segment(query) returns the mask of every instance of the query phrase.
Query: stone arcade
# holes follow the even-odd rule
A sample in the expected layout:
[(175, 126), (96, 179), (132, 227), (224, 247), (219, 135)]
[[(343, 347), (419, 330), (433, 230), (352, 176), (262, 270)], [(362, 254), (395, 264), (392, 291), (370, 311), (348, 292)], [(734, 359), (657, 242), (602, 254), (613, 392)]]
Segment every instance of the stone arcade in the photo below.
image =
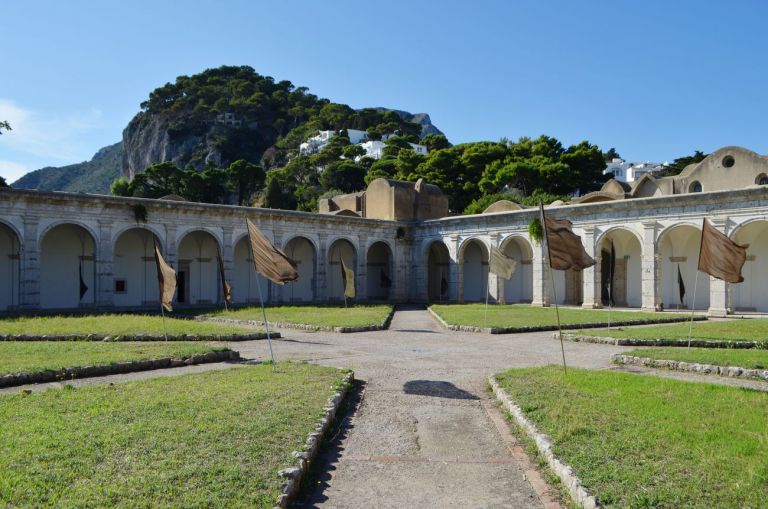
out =
[[(220, 252), (236, 304), (257, 303), (259, 283), (271, 304), (341, 301), (342, 297), (340, 258), (356, 270), (358, 301), (462, 302), (490, 300), (502, 303), (526, 302), (549, 306), (553, 294), (541, 247), (530, 240), (527, 227), (538, 211), (499, 203), (484, 214), (428, 219), (444, 215), (447, 205), (436, 187), (421, 183), (398, 183), (381, 179), (372, 186), (376, 194), (357, 193), (360, 206), (345, 213), (320, 214), (160, 200), (0, 189), (0, 313), (21, 311), (91, 309), (97, 310), (156, 309), (158, 297), (152, 248), (155, 241), (179, 275), (178, 306), (216, 305), (223, 301), (216, 260)], [(555, 272), (559, 303), (590, 308), (601, 308), (606, 302), (607, 255), (612, 239), (617, 253), (615, 299), (618, 306), (651, 310), (693, 308), (718, 316), (741, 311), (768, 312), (768, 163), (766, 158), (737, 147), (725, 147), (670, 180), (645, 177), (628, 188), (611, 181), (601, 190), (568, 205), (555, 203), (547, 207), (547, 214), (570, 219), (588, 251), (599, 263), (581, 273)], [(701, 225), (703, 216), (738, 243), (750, 244), (742, 285), (731, 285), (699, 274), (696, 302), (692, 302)], [(255, 277), (246, 242), (245, 216), (251, 218), (273, 242), (299, 263), (300, 281), (280, 287)], [(509, 282), (488, 274), (488, 254), (491, 244), (518, 261), (517, 272)], [(677, 281), (678, 266), (688, 289), (683, 304), (679, 303)], [(81, 278), (87, 288), (81, 297)]]

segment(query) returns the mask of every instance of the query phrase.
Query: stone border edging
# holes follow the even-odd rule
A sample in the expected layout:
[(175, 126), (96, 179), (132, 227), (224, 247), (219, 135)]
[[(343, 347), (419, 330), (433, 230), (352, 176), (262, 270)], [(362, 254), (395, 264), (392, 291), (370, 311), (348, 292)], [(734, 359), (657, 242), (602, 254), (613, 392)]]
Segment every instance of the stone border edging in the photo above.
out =
[(583, 486), (581, 481), (575, 474), (572, 468), (557, 458), (552, 451), (552, 446), (550, 437), (540, 432), (531, 421), (526, 418), (522, 410), (500, 386), (494, 376), (489, 376), (488, 381), (492, 388), (495, 396), (510, 413), (518, 424), (535, 443), (538, 450), (546, 460), (548, 465), (552, 470), (559, 477), (575, 504), (586, 509), (596, 509), (602, 507), (597, 498), (589, 493)]
[[(382, 323), (377, 325), (372, 325), (352, 327), (348, 326), (327, 326), (286, 322), (275, 322), (269, 321), (270, 327), (315, 331), (323, 331), (341, 333), (350, 333), (376, 331), (388, 329), (395, 311), (393, 307), (388, 314)], [(258, 320), (243, 320), (218, 317), (196, 316), (194, 320), (234, 325), (242, 325), (244, 324), (263, 327), (265, 322)], [(280, 337), (275, 335), (280, 333), (275, 333), (272, 337)]]
[(691, 372), (706, 374), (715, 374), (720, 376), (738, 378), (751, 378), (764, 381), (768, 381), (768, 369), (764, 370), (744, 368), (736, 366), (724, 366), (708, 364), (692, 363), (682, 361), (654, 359), (643, 357), (633, 356), (621, 354), (613, 354), (612, 361), (616, 364), (627, 364), (640, 365), (655, 368), (663, 368), (676, 371)]
[(354, 372), (350, 371), (343, 379), (341, 385), (330, 399), (324, 408), (324, 415), (315, 426), (315, 431), (309, 433), (302, 451), (293, 451), (291, 455), (297, 459), (295, 467), (290, 467), (279, 472), (279, 476), (287, 480), (281, 485), (281, 492), (277, 500), (277, 508), (287, 508), (296, 498), (300, 490), (302, 478), (306, 475), (311, 464), (317, 456), (321, 441), (329, 430), (337, 414), (339, 408), (348, 395), (354, 381)]
[(108, 364), (89, 366), (71, 367), (54, 370), (49, 370), (33, 372), (22, 372), (0, 375), (0, 388), (11, 387), (32, 384), (71, 380), (77, 378), (86, 378), (178, 367), (197, 364), (220, 362), (231, 360), (240, 360), (240, 353), (229, 349), (213, 351), (182, 358), (176, 358), (168, 357), (162, 358), (119, 362)]
[[(119, 335), (111, 336), (95, 334), (72, 334), (68, 335), (0, 335), (0, 342), (25, 341), (89, 341), (112, 342), (126, 342), (130, 341), (143, 342), (156, 342), (165, 341), (165, 336), (149, 335), (142, 334), (134, 335)], [(167, 336), (168, 341), (212, 341), (233, 342), (259, 340), (268, 338), (264, 331), (259, 333), (241, 334), (207, 335), (194, 335), (188, 334)], [(281, 338), (280, 333), (271, 333), (272, 338)]]
[[(563, 334), (563, 339), (568, 341), (611, 345), (615, 346), (654, 347), (688, 347), (688, 341), (675, 339), (644, 339), (622, 338), (615, 338), (596, 336), (589, 336), (573, 334)], [(704, 348), (735, 349), (754, 349), (768, 347), (768, 343), (756, 341), (727, 341), (701, 340), (693, 339), (689, 345), (693, 347)], [(558, 339), (557, 334), (553, 334), (553, 338)]]
[[(558, 329), (557, 325), (527, 326), (517, 327), (481, 327), (451, 324), (447, 322), (435, 311), (428, 307), (428, 311), (435, 317), (442, 326), (449, 330), (464, 332), (498, 334), (504, 334), (534, 332), (556, 331)], [(677, 323), (687, 321), (691, 318), (684, 317), (680, 318), (669, 318), (647, 319), (616, 321), (610, 323), (606, 322), (597, 322), (578, 324), (565, 324), (561, 325), (561, 329), (602, 328), (612, 326), (649, 325), (656, 324)], [(694, 321), (706, 321), (708, 317), (701, 316), (694, 317)]]

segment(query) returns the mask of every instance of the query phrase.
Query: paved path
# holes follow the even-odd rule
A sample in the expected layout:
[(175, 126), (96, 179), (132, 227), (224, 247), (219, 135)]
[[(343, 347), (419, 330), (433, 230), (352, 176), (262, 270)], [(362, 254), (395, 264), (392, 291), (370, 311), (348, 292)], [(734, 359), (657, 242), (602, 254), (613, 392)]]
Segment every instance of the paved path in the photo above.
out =
[[(514, 441), (500, 413), (484, 391), (485, 376), (511, 366), (542, 365), (560, 362), (559, 343), (551, 339), (551, 333), (516, 335), (467, 334), (442, 330), (424, 309), (410, 308), (396, 312), (389, 331), (341, 335), (325, 333), (289, 332), (286, 339), (274, 342), (275, 352), (279, 359), (299, 359), (354, 370), (357, 378), (364, 381), (357, 412), (349, 418), (341, 443), (329, 465), (331, 475), (303, 500), (302, 507), (353, 508), (383, 507), (542, 508), (559, 507), (551, 492)], [(569, 361), (575, 366), (610, 368), (610, 354), (622, 351), (622, 347), (573, 343), (565, 345)], [(244, 357), (265, 359), (268, 352), (263, 341), (235, 345)]]

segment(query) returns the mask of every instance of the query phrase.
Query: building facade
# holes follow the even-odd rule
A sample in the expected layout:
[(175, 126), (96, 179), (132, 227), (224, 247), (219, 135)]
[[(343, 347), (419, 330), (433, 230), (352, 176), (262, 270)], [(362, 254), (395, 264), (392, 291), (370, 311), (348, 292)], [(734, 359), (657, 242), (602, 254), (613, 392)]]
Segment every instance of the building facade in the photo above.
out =
[[(697, 171), (683, 172), (678, 180), (699, 179), (704, 191), (594, 200), (546, 207), (546, 214), (571, 220), (588, 253), (598, 261), (596, 265), (581, 272), (548, 271), (542, 247), (529, 237), (529, 223), (538, 216), (538, 209), (492, 208), (485, 214), (427, 219), (422, 216), (399, 216), (397, 206), (368, 207), (367, 218), (159, 200), (0, 189), (0, 312), (72, 310), (110, 310), (155, 309), (159, 304), (153, 249), (155, 242), (179, 275), (177, 306), (206, 306), (223, 304), (217, 261), (220, 255), (237, 304), (256, 303), (260, 284), (270, 304), (342, 301), (343, 295), (340, 260), (355, 270), (358, 300), (397, 302), (464, 302), (489, 300), (501, 303), (527, 302), (547, 306), (554, 302), (597, 309), (607, 304), (607, 255), (613, 242), (617, 257), (613, 294), (617, 306), (650, 310), (698, 309), (719, 317), (731, 312), (768, 312), (768, 187), (761, 185), (768, 163), (758, 156), (741, 163), (741, 152), (733, 151), (713, 154), (719, 161), (702, 161)], [(730, 285), (696, 271), (701, 228), (704, 217), (739, 244), (749, 244), (743, 284)], [(245, 221), (247, 216), (279, 247), (298, 263), (300, 277), (297, 282), (278, 287), (256, 276), (248, 252)], [(382, 181), (373, 195), (395, 200), (410, 193), (429, 193), (428, 207), (443, 206), (435, 191), (424, 183), (407, 186)], [(488, 252), (493, 245), (519, 262), (511, 280), (506, 281), (488, 273)], [(730, 180), (756, 182), (740, 189), (706, 190), (727, 179), (713, 169), (729, 154), (736, 162), (724, 170), (744, 173)], [(687, 290), (681, 301), (677, 279), (678, 270)], [(712, 170), (717, 178), (705, 176)]]

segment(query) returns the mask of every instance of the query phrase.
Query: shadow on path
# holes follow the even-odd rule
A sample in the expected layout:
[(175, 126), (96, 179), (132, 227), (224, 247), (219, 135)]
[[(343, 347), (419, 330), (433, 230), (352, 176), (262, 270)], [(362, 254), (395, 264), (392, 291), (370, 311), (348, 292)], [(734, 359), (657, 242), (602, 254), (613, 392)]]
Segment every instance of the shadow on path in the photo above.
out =
[(406, 394), (429, 396), (452, 399), (479, 400), (477, 396), (469, 392), (460, 389), (450, 382), (442, 381), (418, 380), (411, 380), (404, 384), (403, 389)]
[(353, 428), (352, 420), (364, 397), (366, 382), (356, 379), (346, 402), (340, 409), (334, 424), (329, 433), (329, 438), (324, 440), (316, 458), (310, 468), (309, 473), (302, 482), (302, 486), (298, 498), (290, 507), (297, 508), (310, 508), (315, 507), (320, 503), (325, 502), (329, 499), (325, 494), (325, 490), (330, 487), (330, 481), (344, 451), (343, 443)]

